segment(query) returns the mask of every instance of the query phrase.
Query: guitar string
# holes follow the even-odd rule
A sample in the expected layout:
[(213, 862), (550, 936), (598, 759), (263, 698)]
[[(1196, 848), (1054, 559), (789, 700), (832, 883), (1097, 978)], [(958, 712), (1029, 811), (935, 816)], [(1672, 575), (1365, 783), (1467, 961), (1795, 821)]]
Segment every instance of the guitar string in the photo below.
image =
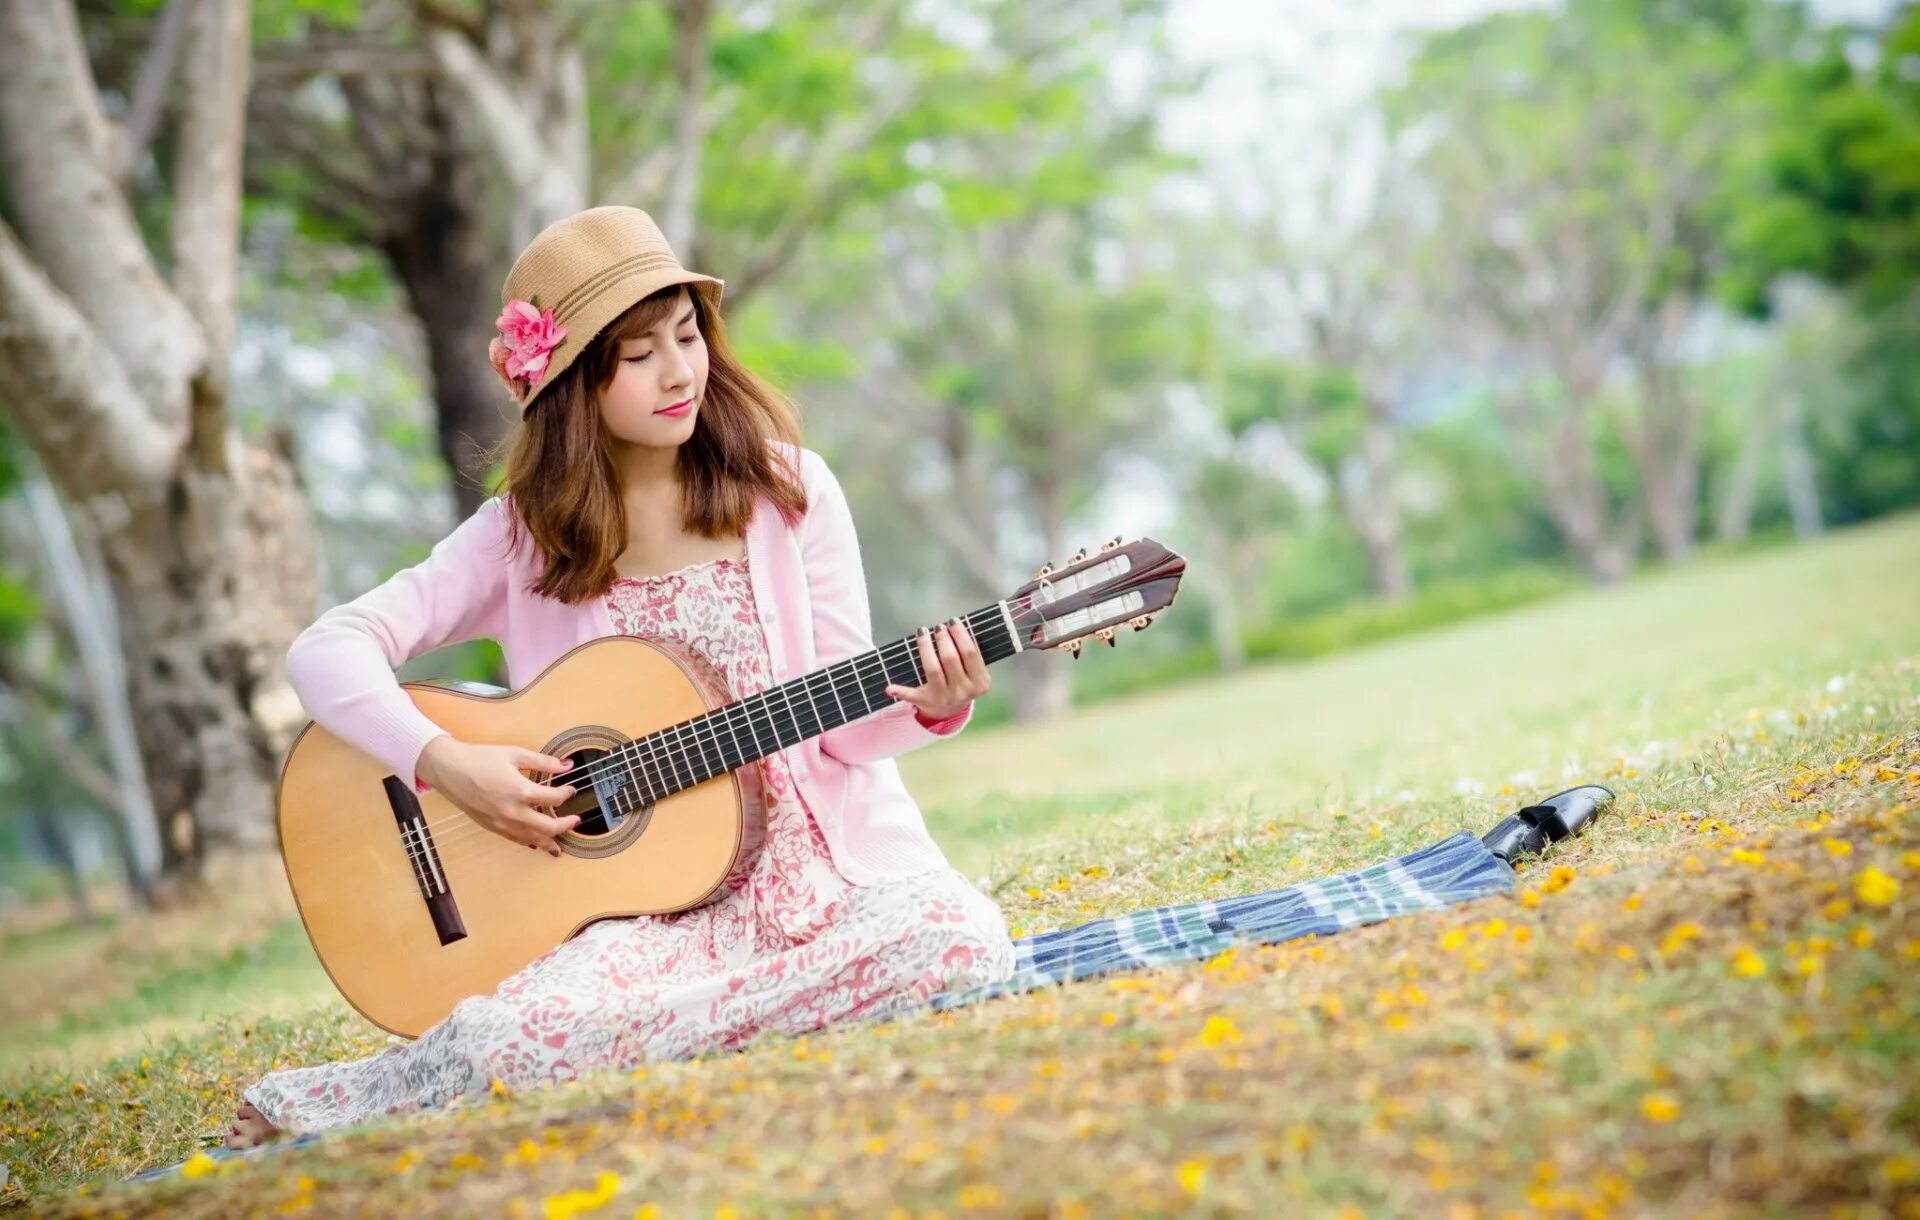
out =
[[(872, 675), (871, 667), (878, 661), (880, 673), (891, 683), (897, 659), (890, 663), (885, 654), (894, 649), (905, 650), (907, 666), (917, 679), (925, 679), (918, 655), (918, 634), (826, 666), (789, 683), (778, 684), (694, 718), (627, 741), (601, 759), (572, 771), (556, 773), (550, 779), (561, 784), (581, 782), (592, 776), (626, 771), (630, 784), (616, 792), (627, 791), (637, 783), (643, 786), (648, 803), (664, 798), (672, 792), (653, 795), (654, 780), (662, 781), (663, 786), (679, 783), (681, 776), (697, 775), (696, 766), (705, 768), (707, 756), (697, 731), (697, 724), (708, 715), (725, 716), (731, 725), (736, 710), (758, 700), (776, 743), (783, 733), (776, 718), (782, 712), (773, 695), (785, 701), (786, 724), (797, 729), (803, 724), (793, 692), (782, 688), (790, 685), (809, 684), (836, 668), (852, 663), (854, 680), (865, 683)], [(505, 839), (456, 806), (452, 808), (466, 816), (466, 825), (431, 830), (434, 842), (443, 846), (474, 831)], [(324, 847), (351, 834), (361, 833), (355, 827), (341, 827), (310, 843)], [(751, 738), (758, 749), (763, 739), (751, 712), (744, 714)], [(799, 742), (832, 730), (819, 729), (802, 733)], [(778, 745), (762, 753), (761, 758), (790, 746)], [(637, 760), (639, 767), (628, 765), (628, 759)], [(711, 738), (719, 746), (717, 731)], [(753, 760), (744, 760), (730, 771)], [(998, 618), (996, 605), (990, 611)], [(725, 772), (715, 772), (708, 780)]]
[[(718, 721), (681, 722), (695, 727), (661, 730), (662, 743), (635, 756), (632, 748), (645, 739), (638, 739), (579, 770), (582, 776), (625, 774), (625, 782), (597, 803), (600, 810), (629, 815), (644, 806), (699, 785), (790, 746), (782, 744), (761, 752), (757, 757), (714, 769), (714, 756), (725, 764), (727, 744), (714, 726)], [(452, 842), (475, 835), (500, 836), (468, 815), (464, 823), (435, 834), (435, 842)], [(798, 730), (803, 724), (806, 707), (793, 691), (776, 688), (767, 689), (784, 701), (787, 724)], [(576, 782), (574, 772), (560, 772), (547, 781), (549, 786), (575, 785), (577, 793), (594, 791), (588, 782)], [(747, 726), (757, 749), (763, 742), (750, 715)], [(818, 728), (802, 732), (802, 742), (833, 730)], [(781, 715), (782, 709), (776, 703), (764, 703), (768, 717)], [(735, 717), (723, 707), (714, 712), (730, 724)], [(775, 742), (781, 740), (780, 724), (769, 721)], [(654, 794), (655, 780), (670, 791)], [(920, 673), (916, 657), (909, 657), (917, 677)], [(637, 759), (639, 766), (617, 760), (622, 758)], [(878, 672), (890, 676), (889, 671), (883, 666)], [(549, 812), (558, 806), (540, 806)], [(632, 808), (619, 809), (624, 802)]]
[[(646, 780), (651, 776), (678, 785), (683, 774), (690, 777), (708, 769), (712, 765), (706, 748), (709, 744), (722, 762), (726, 761), (725, 740), (721, 738), (717, 729), (712, 729), (704, 741), (694, 731), (691, 744), (682, 741), (683, 750), (663, 756), (670, 767), (663, 773), (625, 768), (632, 774), (628, 786), (617, 791), (635, 790), (633, 784)], [(853, 664), (856, 681), (862, 683), (854, 688), (866, 701), (866, 689), (864, 683), (872, 677), (862, 669), (862, 665), (879, 664), (878, 674), (892, 682), (892, 674), (884, 655), (889, 650), (902, 649), (916, 678), (924, 682), (924, 674), (918, 654), (917, 636), (895, 641), (881, 648), (835, 664), (797, 681), (804, 688), (810, 688), (815, 678), (833, 668), (849, 664)], [(432, 839), (436, 846), (453, 843), (477, 835), (505, 838), (467, 815), (466, 825), (452, 827), (444, 831), (433, 830)], [(644, 803), (650, 804), (718, 777), (758, 759), (744, 759), (738, 763), (709, 773), (695, 783), (683, 785), (671, 791), (654, 796), (651, 783), (644, 783), (645, 794)], [(798, 702), (791, 692), (783, 689), (788, 683), (748, 696), (749, 700), (772, 694), (779, 694), (787, 703), (788, 723), (798, 729), (802, 723)], [(622, 769), (608, 761), (614, 756), (610, 755), (581, 770), (582, 774), (603, 773), (608, 769)], [(741, 700), (714, 710), (713, 715), (728, 720), (730, 735), (732, 730), (730, 709), (744, 704), (748, 700)], [(995, 621), (999, 621), (999, 610), (996, 606), (967, 614), (970, 625), (975, 616), (990, 616)], [(688, 732), (678, 726), (670, 726), (649, 736), (660, 736), (672, 730), (677, 740), (687, 736)], [(573, 783), (575, 779), (573, 772), (561, 772), (552, 778), (560, 783)], [(832, 729), (818, 729), (802, 733), (801, 741), (833, 731)], [(753, 720), (748, 716), (748, 727), (757, 749), (760, 743), (760, 734), (754, 731)], [(782, 745), (760, 753), (760, 758), (790, 747)], [(646, 738), (637, 738), (631, 740), (623, 749), (642, 744)], [(815, 708), (816, 724), (825, 724)], [(640, 806), (636, 803), (635, 808), (620, 812), (630, 815)], [(769, 702), (770, 714), (778, 714), (777, 709)], [(775, 740), (779, 740), (778, 725), (774, 724)], [(830, 682), (829, 686), (837, 691), (840, 683)], [(870, 710), (862, 715), (876, 714), (869, 703)], [(662, 761), (662, 756), (656, 755), (653, 762)], [(737, 749), (739, 742), (736, 735), (733, 741)], [(680, 722), (686, 726), (697, 722)], [(812, 693), (808, 691), (810, 707)], [(1018, 599), (1027, 603), (1031, 599)]]
[[(823, 675), (840, 666), (851, 665), (856, 688), (870, 708), (864, 715), (877, 714), (866, 694), (865, 683), (878, 674), (893, 682), (892, 664), (886, 654), (898, 649), (919, 682), (925, 682), (918, 652), (918, 633), (771, 688), (628, 742), (584, 767), (552, 775), (549, 786), (572, 784), (585, 787), (591, 777), (626, 771), (630, 782), (618, 792), (645, 790), (644, 801), (623, 812), (628, 816), (643, 804), (653, 803), (699, 784), (689, 784), (655, 796), (651, 779), (674, 785), (709, 768), (713, 754), (725, 763), (727, 743), (715, 726), (724, 724), (737, 752), (740, 744), (736, 719), (742, 719), (757, 750), (765, 737), (750, 712), (737, 716), (735, 711), (753, 700), (762, 701), (775, 742), (780, 739), (780, 725), (771, 719), (782, 711), (772, 695), (784, 701), (788, 725), (799, 729), (805, 720), (792, 687), (800, 686), (816, 716), (814, 724), (825, 724), (812, 700), (811, 686)], [(515, 842), (466, 815), (465, 824), (442, 829), (432, 828), (430, 842), (439, 850), (471, 837), (484, 836)], [(1000, 620), (999, 604), (963, 615), (978, 637), (978, 628)], [(757, 759), (745, 759), (699, 779), (702, 784)], [(1023, 610), (1031, 606), (1031, 594), (1005, 603), (1012, 609)], [(802, 733), (800, 742), (834, 730), (818, 729)], [(759, 754), (760, 758), (790, 747), (780, 744)], [(355, 831), (344, 827), (327, 838), (338, 838)], [(838, 693), (841, 683), (828, 678), (829, 688)]]

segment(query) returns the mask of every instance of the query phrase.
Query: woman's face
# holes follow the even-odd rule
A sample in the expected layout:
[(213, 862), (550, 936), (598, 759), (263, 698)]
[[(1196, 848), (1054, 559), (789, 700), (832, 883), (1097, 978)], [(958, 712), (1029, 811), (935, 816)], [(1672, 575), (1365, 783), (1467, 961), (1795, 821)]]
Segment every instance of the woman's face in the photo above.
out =
[(620, 341), (615, 372), (599, 397), (603, 417), (612, 436), (621, 442), (652, 447), (678, 447), (692, 435), (701, 406), (709, 369), (709, 352), (695, 320), (695, 307), (684, 289), (673, 307), (649, 333)]

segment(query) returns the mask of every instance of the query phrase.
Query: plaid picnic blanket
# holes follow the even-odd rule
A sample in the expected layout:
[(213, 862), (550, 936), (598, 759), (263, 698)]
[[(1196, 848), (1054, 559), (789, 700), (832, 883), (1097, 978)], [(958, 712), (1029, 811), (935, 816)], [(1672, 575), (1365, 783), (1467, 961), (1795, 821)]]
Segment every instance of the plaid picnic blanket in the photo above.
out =
[[(1463, 831), (1423, 849), (1369, 867), (1256, 894), (1161, 907), (1100, 919), (1069, 929), (1016, 939), (1016, 971), (1004, 982), (934, 997), (931, 1006), (944, 1011), (998, 996), (1064, 984), (1117, 971), (1152, 968), (1212, 957), (1235, 945), (1277, 943), (1309, 935), (1323, 936), (1419, 911), (1432, 910), (1512, 890), (1515, 875), (1506, 863), (1489, 853), (1478, 836)], [(215, 1160), (267, 1154), (312, 1143), (329, 1133), (316, 1132), (274, 1141), (249, 1150), (209, 1149), (203, 1155)], [(178, 1173), (182, 1165), (169, 1165), (133, 1175), (127, 1181), (150, 1180)]]
[(1511, 890), (1515, 874), (1505, 862), (1489, 853), (1479, 837), (1463, 831), (1419, 851), (1355, 871), (1254, 894), (1155, 908), (1101, 919), (1069, 929), (1017, 939), (1015, 972), (1005, 981), (933, 998), (935, 1009), (957, 1008), (999, 995), (1058, 985), (1117, 971), (1157, 967), (1214, 956), (1235, 945), (1277, 943), (1309, 935), (1327, 935), (1414, 912), (1435, 909)]

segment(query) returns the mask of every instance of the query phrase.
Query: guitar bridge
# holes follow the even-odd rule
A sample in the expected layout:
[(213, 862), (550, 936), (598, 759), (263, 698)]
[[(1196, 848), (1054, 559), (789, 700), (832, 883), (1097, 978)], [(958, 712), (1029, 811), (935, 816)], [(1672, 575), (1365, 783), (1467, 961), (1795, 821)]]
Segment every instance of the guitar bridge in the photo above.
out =
[(418, 799), (397, 776), (388, 775), (382, 781), (418, 886), (441, 944), (445, 945), (466, 937), (466, 932)]

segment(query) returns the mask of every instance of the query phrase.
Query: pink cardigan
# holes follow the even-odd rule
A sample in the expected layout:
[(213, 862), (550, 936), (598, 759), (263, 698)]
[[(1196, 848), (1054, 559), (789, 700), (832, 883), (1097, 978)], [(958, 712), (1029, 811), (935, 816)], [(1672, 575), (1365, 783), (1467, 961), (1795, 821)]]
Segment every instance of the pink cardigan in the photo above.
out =
[[(390, 767), (395, 775), (424, 792), (414, 770), (422, 748), (443, 732), (400, 687), (393, 668), (433, 648), (484, 636), (501, 643), (511, 687), (521, 688), (559, 657), (583, 642), (616, 633), (603, 596), (572, 605), (527, 591), (539, 569), (531, 544), (505, 554), (509, 505), (497, 496), (484, 503), (416, 565), (401, 571), (360, 597), (326, 611), (294, 641), (287, 658), (290, 680), (316, 723)], [(794, 677), (874, 648), (866, 584), (853, 521), (839, 483), (818, 453), (800, 448), (797, 456), (810, 507), (794, 528), (764, 496), (757, 504), (745, 536), (749, 575), (776, 682)], [(911, 704), (896, 705), (787, 748), (784, 752), (799, 791), (821, 826), (835, 864), (849, 882), (866, 884), (946, 866), (891, 757), (956, 732), (971, 718), (972, 706), (931, 726), (922, 724)], [(781, 442), (773, 442), (790, 462), (797, 451)]]

